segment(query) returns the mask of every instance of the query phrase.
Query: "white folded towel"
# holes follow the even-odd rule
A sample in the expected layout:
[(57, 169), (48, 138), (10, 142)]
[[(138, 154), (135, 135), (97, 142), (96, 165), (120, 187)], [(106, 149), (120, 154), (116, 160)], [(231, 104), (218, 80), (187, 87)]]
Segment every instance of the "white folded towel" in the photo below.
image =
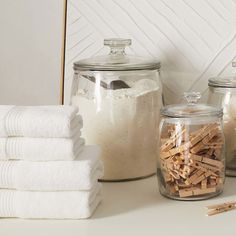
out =
[(99, 158), (101, 152), (100, 147), (96, 146), (85, 146), (83, 151), (75, 161), (53, 161), (43, 162), (21, 161), (0, 161), (0, 188), (23, 190), (49, 191), (70, 190), (87, 190), (91, 189), (93, 185), (97, 182), (97, 180), (103, 176), (103, 166)]
[(82, 127), (82, 120), (81, 116), (77, 115), (78, 111), (78, 108), (70, 106), (8, 106), (0, 105), (0, 137), (14, 136), (37, 137), (44, 137), (59, 138), (64, 137), (64, 138), (73, 136), (75, 132), (76, 134)]
[(0, 160), (20, 160), (41, 161), (67, 160), (74, 160), (79, 154), (83, 149), (85, 143), (84, 139), (80, 138), (80, 132), (75, 137), (71, 138), (38, 138), (18, 137), (0, 138)]
[(0, 217), (7, 217), (30, 218), (60, 219), (81, 219), (90, 217), (94, 211), (101, 200), (101, 186), (98, 182), (91, 191), (72, 191), (50, 192), (36, 192), (28, 191), (6, 190), (0, 190)]

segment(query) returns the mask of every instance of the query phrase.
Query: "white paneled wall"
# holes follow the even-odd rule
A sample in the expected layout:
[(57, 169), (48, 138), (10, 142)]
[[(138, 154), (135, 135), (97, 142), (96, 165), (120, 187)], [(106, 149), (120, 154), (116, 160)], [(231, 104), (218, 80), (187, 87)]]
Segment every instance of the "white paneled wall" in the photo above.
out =
[(144, 56), (156, 57), (160, 59), (162, 63), (162, 75), (164, 86), (164, 92), (165, 98), (168, 103), (172, 103), (180, 100), (181, 96), (184, 91), (199, 91), (205, 94), (207, 87), (207, 81), (209, 77), (217, 75), (223, 75), (231, 73), (231, 61), (236, 55), (236, 0), (68, 0), (66, 55), (65, 86), (65, 103), (69, 103), (69, 100), (73, 71), (72, 67), (74, 62), (83, 58), (108, 53), (108, 49), (103, 46), (103, 39), (114, 37), (131, 38), (133, 41), (131, 48), (127, 49), (127, 53)]

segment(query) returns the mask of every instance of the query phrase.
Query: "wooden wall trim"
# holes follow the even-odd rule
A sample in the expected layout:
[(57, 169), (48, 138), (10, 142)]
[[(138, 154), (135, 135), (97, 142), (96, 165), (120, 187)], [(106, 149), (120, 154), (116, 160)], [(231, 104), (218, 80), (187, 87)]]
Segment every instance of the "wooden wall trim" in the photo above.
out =
[(66, 39), (66, 30), (67, 12), (67, 0), (64, 0), (63, 15), (63, 20), (62, 27), (63, 25), (62, 35), (62, 39), (61, 56), (61, 71), (60, 88), (60, 104), (63, 104), (64, 102), (64, 88), (65, 70), (65, 57)]

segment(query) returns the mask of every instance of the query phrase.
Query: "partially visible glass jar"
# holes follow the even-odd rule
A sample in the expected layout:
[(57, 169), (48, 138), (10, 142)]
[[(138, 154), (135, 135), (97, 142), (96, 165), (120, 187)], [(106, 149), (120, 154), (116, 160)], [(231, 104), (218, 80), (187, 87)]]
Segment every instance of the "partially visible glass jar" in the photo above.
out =
[(198, 99), (201, 97), (200, 93), (184, 93), (189, 104), (182, 104), (165, 106), (161, 111), (162, 117), (160, 125), (160, 148), (159, 163), (157, 171), (160, 193), (169, 198), (181, 200), (197, 200), (209, 198), (217, 195), (221, 193), (223, 189), (225, 171), (224, 148), (224, 139), (222, 123), (222, 109), (202, 104), (197, 104)]
[(97, 144), (101, 146), (102, 150), (101, 158), (104, 164), (104, 176), (101, 180), (108, 181), (122, 181), (146, 177), (155, 174), (156, 170), (157, 154), (157, 144), (159, 120), (159, 112), (162, 105), (162, 88), (159, 75), (160, 65), (160, 61), (125, 54), (125, 47), (131, 45), (131, 39), (105, 39), (103, 44), (110, 47), (110, 53), (107, 55), (94, 57), (82, 60), (74, 63), (74, 80), (72, 88), (71, 104), (78, 106), (84, 121), (84, 126), (82, 131), (82, 135), (86, 140), (86, 144)]
[[(231, 176), (236, 176), (236, 74), (228, 77), (214, 77), (209, 79), (208, 83), (209, 87), (208, 98), (208, 103), (219, 107), (223, 108), (223, 114), (224, 132), (226, 143), (226, 175)], [(236, 67), (236, 62), (233, 62), (231, 66)]]

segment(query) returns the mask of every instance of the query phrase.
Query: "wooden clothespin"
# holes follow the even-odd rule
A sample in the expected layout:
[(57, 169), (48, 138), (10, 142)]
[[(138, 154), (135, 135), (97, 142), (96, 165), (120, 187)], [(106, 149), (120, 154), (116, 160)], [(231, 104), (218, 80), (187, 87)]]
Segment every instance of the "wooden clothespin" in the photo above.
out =
[(209, 211), (207, 212), (207, 216), (210, 216), (225, 212), (235, 209), (236, 209), (236, 202), (229, 202), (227, 203), (219, 204), (215, 205), (207, 206), (207, 208)]

